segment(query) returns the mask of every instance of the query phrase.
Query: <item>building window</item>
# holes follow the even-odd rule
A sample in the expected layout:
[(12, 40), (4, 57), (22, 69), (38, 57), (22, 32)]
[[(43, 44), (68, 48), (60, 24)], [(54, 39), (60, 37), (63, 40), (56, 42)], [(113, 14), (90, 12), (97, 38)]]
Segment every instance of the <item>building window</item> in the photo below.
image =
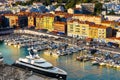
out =
[(81, 27), (78, 25), (74, 26), (77, 27)]
[(14, 22), (14, 20), (11, 20), (12, 25)]
[(84, 31), (86, 29), (83, 25), (82, 28)]
[(72, 28), (70, 31), (71, 32), (73, 32)]

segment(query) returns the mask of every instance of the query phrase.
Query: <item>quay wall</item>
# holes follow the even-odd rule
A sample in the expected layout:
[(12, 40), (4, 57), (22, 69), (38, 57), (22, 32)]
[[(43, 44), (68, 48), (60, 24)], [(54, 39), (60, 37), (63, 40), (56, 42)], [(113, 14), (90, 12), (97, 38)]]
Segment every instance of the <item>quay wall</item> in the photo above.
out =
[(46, 33), (36, 32), (38, 31), (26, 30), (14, 30), (14, 33), (22, 34), (26, 34), (37, 35), (42, 35), (52, 37), (58, 38), (58, 36), (52, 35)]

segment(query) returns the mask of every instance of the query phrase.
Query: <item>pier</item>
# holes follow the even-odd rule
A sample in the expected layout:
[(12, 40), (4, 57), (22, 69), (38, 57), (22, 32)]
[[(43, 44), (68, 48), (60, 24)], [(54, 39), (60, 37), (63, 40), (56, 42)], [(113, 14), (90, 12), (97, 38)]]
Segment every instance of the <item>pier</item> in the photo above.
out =
[[(48, 41), (53, 41), (57, 43), (62, 43), (63, 42), (61, 41), (57, 40), (54, 39), (60, 38), (64, 38), (64, 37), (53, 35), (45, 33), (37, 32), (38, 31), (26, 30), (14, 30), (14, 34), (11, 35), (17, 34), (22, 35), (20, 34), (34, 35), (34, 40), (36, 35), (36, 37), (37, 38), (39, 38), (37, 36), (39, 36), (40, 39), (38, 39), (39, 40), (41, 40), (41, 39), (47, 41), (50, 40)], [(68, 41), (71, 40), (67, 38), (67, 40), (66, 41), (62, 41), (65, 42), (68, 43), (68, 44), (73, 46), (76, 47), (84, 47), (86, 49), (96, 49), (103, 52), (108, 52), (116, 54), (120, 54), (120, 49), (111, 48), (107, 47), (100, 46), (96, 48), (91, 47), (87, 46), (86, 45), (82, 43), (78, 46), (75, 44), (74, 39), (72, 43), (70, 42), (72, 41)], [(0, 37), (0, 41), (2, 41), (8, 37), (6, 36), (4, 37)], [(40, 36), (48, 36), (49, 37), (45, 39), (44, 37), (43, 39), (41, 38), (40, 38)]]

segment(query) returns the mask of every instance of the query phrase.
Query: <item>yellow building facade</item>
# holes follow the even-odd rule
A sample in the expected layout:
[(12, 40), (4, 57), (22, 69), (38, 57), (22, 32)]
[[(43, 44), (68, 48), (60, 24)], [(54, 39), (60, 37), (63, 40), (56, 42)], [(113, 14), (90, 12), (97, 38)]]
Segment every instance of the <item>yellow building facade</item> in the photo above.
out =
[(36, 25), (35, 29), (43, 29), (44, 27), (43, 28), (43, 23), (42, 18), (44, 18), (40, 15), (38, 16), (36, 16)]
[(38, 14), (40, 15), (36, 16), (36, 28), (34, 29), (47, 29), (49, 31), (53, 31), (54, 29), (53, 25), (54, 21), (54, 15), (50, 14)]
[(28, 27), (30, 28), (31, 27), (35, 27), (35, 16), (34, 15), (30, 15), (29, 17), (28, 15)]
[(85, 37), (89, 37), (89, 24), (85, 22), (79, 21), (78, 19), (76, 20), (72, 20), (67, 22), (67, 35), (70, 36), (77, 37), (78, 36)]
[(98, 25), (90, 25), (89, 33), (89, 37), (92, 38), (98, 38)]
[(98, 38), (103, 39), (107, 38), (112, 37), (112, 28), (110, 27), (105, 26), (101, 26), (99, 27), (98, 28)]
[(77, 20), (71, 20), (67, 22), (67, 35), (70, 36), (76, 37), (77, 36), (89, 38), (102, 39), (109, 38), (107, 37), (112, 37), (112, 28), (110, 27), (105, 26), (91, 23), (89, 22), (84, 22)]
[(86, 37), (88, 38), (89, 36), (89, 23), (83, 22), (80, 23), (81, 31), (81, 36)]
[(67, 29), (67, 26), (65, 22), (61, 22), (57, 21), (56, 23), (55, 21), (53, 27), (54, 25), (54, 31), (57, 32), (61, 32), (66, 34), (67, 32), (66, 33)]
[(17, 26), (18, 26), (18, 16), (14, 14), (6, 14), (5, 17), (9, 19), (9, 25), (10, 27)]
[(113, 28), (114, 29), (117, 24), (113, 21), (103, 21), (102, 20), (101, 25)]
[(79, 37), (80, 35), (80, 29), (81, 31), (80, 27), (79, 20), (71, 20), (67, 22), (67, 35), (69, 36), (73, 36), (73, 37), (78, 35)]

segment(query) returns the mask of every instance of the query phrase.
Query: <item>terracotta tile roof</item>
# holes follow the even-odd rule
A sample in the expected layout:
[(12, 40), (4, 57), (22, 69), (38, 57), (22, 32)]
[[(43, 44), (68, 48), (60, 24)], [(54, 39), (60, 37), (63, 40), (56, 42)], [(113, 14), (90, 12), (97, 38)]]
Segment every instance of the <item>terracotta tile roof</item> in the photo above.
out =
[(73, 15), (74, 14), (70, 14), (65, 12), (59, 11), (55, 11), (55, 16), (61, 16), (61, 15), (66, 18), (72, 17)]
[(90, 25), (95, 24), (93, 22), (85, 21), (81, 21), (78, 19), (71, 19), (73, 20), (69, 20), (68, 22), (73, 23), (73, 22), (77, 22), (81, 24), (86, 24)]
[(120, 37), (115, 38), (117, 37), (111, 37), (106, 39), (116, 40), (120, 40)]
[(4, 14), (4, 16), (17, 16), (17, 14), (13, 14), (9, 13), (8, 14)]
[(115, 21), (111, 21), (105, 20), (100, 23), (112, 24), (110, 23), (115, 23)]
[(91, 15), (79, 14), (75, 14), (72, 16), (79, 16), (90, 17), (97, 18), (101, 18), (101, 16), (95, 16)]

